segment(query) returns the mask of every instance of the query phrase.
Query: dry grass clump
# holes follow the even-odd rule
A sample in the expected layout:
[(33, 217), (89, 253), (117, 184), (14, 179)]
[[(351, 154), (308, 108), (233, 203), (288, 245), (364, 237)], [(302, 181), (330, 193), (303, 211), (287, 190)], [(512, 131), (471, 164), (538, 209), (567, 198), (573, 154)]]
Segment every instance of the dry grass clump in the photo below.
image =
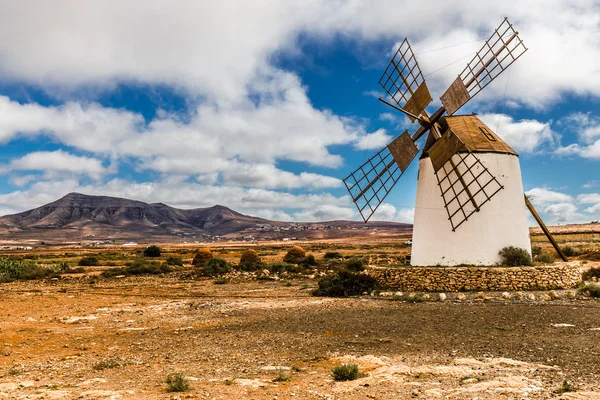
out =
[(195, 255), (192, 261), (192, 265), (198, 267), (202, 267), (206, 266), (208, 262), (212, 259), (213, 259), (213, 255), (210, 249), (206, 248), (200, 248)]
[(283, 262), (293, 264), (299, 264), (305, 259), (306, 255), (305, 251), (302, 247), (298, 246), (293, 246), (287, 253), (283, 258)]
[(173, 374), (169, 374), (164, 382), (167, 384), (166, 392), (188, 392), (191, 388), (189, 382), (182, 373), (175, 373)]
[(254, 271), (261, 268), (263, 266), (263, 262), (257, 252), (253, 249), (246, 249), (242, 254), (240, 259), (239, 266), (240, 270), (245, 271)]

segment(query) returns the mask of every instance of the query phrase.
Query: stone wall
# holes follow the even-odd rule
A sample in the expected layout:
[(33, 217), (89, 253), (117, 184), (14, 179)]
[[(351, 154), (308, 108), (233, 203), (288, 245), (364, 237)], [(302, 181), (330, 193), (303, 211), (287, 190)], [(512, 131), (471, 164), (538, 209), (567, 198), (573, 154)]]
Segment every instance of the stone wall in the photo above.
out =
[(408, 291), (454, 292), (459, 291), (489, 291), (566, 289), (575, 287), (582, 281), (582, 273), (578, 262), (570, 262), (544, 266), (522, 267), (384, 267), (368, 266), (368, 274), (376, 278), (381, 285), (389, 289)]

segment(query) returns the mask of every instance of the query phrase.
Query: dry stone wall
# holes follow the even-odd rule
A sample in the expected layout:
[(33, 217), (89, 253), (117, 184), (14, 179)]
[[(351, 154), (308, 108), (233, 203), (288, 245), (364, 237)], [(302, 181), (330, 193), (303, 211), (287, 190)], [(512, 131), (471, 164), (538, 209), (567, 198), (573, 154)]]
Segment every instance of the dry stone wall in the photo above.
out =
[(566, 289), (576, 287), (582, 280), (582, 273), (578, 263), (563, 263), (546, 266), (516, 267), (385, 267), (369, 266), (367, 272), (372, 276), (384, 287), (391, 289), (409, 291), (454, 292), (461, 291), (489, 291)]

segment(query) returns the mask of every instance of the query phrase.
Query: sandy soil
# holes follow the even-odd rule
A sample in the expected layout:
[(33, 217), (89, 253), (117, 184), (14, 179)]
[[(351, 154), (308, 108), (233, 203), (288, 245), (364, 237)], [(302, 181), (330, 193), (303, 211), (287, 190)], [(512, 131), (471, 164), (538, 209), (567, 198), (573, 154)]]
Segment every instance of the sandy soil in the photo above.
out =
[[(91, 284), (84, 280), (3, 284), (0, 289), (0, 399), (158, 399), (169, 398), (228, 399), (348, 399), (449, 398), (456, 399), (555, 398), (565, 378), (578, 388), (576, 392), (562, 394), (562, 398), (600, 398), (600, 301), (562, 298), (551, 301), (520, 301), (503, 299), (499, 293), (490, 294), (486, 302), (477, 300), (456, 301), (456, 295), (449, 295), (447, 301), (412, 304), (382, 298), (336, 299), (310, 297), (315, 281), (256, 281), (215, 285), (212, 280), (182, 280), (175, 277), (134, 278), (99, 280)], [(330, 375), (331, 368), (345, 362), (357, 363), (363, 375), (358, 381), (334, 382)], [(165, 393), (165, 377), (173, 372), (184, 372), (193, 389), (185, 393)], [(272, 382), (280, 375), (291, 378), (283, 382)]]

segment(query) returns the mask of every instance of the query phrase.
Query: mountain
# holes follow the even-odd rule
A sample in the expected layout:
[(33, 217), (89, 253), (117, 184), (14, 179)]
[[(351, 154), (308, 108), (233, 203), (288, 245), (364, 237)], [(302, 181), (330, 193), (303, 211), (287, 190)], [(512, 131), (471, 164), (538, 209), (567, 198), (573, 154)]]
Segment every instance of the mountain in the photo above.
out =
[[(336, 221), (317, 223), (292, 223), (273, 221), (245, 215), (220, 205), (206, 208), (186, 209), (179, 209), (160, 203), (149, 204), (139, 201), (107, 196), (91, 196), (79, 193), (71, 193), (58, 200), (34, 209), (17, 214), (0, 217), (0, 240), (18, 239), (41, 240), (54, 242), (79, 241), (85, 238), (146, 241), (151, 239), (156, 240), (172, 241), (176, 237), (195, 240), (244, 239), (252, 240), (281, 239), (287, 237), (339, 237), (342, 231), (353, 231), (376, 230), (403, 230), (410, 229), (412, 225), (384, 222), (376, 222), (367, 224), (351, 221)], [(354, 236), (357, 232), (346, 232)]]

